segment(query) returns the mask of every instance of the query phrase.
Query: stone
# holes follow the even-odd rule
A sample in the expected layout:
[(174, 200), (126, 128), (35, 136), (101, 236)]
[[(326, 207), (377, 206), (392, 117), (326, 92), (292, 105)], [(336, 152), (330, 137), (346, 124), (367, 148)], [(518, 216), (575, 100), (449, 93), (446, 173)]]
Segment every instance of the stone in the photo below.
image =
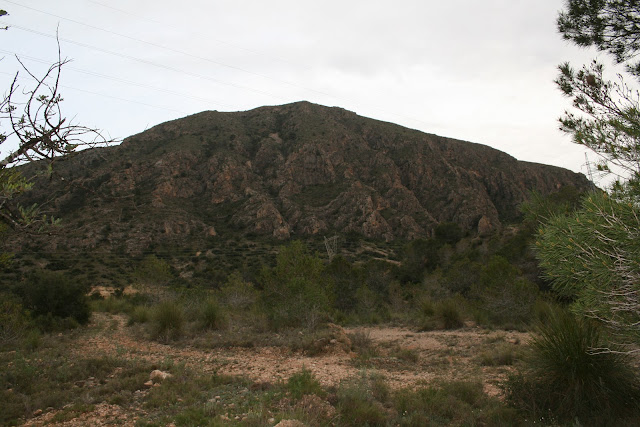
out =
[(484, 216), (482, 216), (478, 223), (477, 227), (477, 231), (479, 236), (487, 236), (493, 232), (496, 228), (488, 217)]
[(172, 374), (158, 370), (155, 370), (150, 373), (150, 380), (154, 382), (159, 381), (163, 381), (168, 378), (172, 378)]

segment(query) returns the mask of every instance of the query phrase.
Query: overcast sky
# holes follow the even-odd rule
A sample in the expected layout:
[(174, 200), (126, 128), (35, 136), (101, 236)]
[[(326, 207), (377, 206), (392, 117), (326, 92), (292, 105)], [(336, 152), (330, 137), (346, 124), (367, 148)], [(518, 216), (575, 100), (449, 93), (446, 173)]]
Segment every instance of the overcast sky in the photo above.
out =
[(180, 2), (161, 0), (0, 0), (0, 7), (11, 14), (0, 20), (11, 29), (0, 33), (0, 86), (7, 89), (19, 65), (14, 57), (15, 53), (37, 74), (57, 56), (55, 34), (58, 27), (63, 56), (73, 61), (64, 68), (62, 79), (65, 113), (84, 125), (100, 128), (115, 138), (123, 138), (160, 123), (206, 110), (237, 111), (304, 100), (329, 106), (338, 106), (365, 116), (440, 135), (489, 145), (522, 160), (551, 164), (586, 173), (584, 151), (558, 130), (557, 119), (571, 104), (554, 85), (558, 64), (570, 60), (576, 67), (596, 57), (596, 52), (584, 50), (562, 40), (554, 25), (562, 0), (398, 0), (394, 1), (358, 0), (185, 0)]

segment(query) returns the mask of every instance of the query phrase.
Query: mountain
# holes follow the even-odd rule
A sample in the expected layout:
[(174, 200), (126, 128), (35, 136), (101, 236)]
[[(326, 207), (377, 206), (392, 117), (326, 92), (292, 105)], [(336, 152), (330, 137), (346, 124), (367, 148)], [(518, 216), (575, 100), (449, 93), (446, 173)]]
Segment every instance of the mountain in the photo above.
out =
[(27, 202), (37, 202), (62, 220), (62, 230), (42, 243), (54, 249), (59, 246), (90, 249), (105, 248), (135, 254), (157, 245), (182, 245), (243, 237), (284, 239), (356, 232), (368, 238), (388, 241), (430, 236), (438, 222), (454, 222), (468, 232), (486, 234), (518, 218), (518, 205), (527, 198), (531, 189), (546, 195), (568, 185), (585, 190), (591, 185), (583, 175), (561, 168), (524, 162), (487, 146), (442, 137), (359, 116), (343, 109), (302, 102), (256, 109), (244, 112), (227, 113), (208, 111), (165, 123), (125, 139), (121, 145), (84, 151), (55, 163), (53, 176), (39, 178)]

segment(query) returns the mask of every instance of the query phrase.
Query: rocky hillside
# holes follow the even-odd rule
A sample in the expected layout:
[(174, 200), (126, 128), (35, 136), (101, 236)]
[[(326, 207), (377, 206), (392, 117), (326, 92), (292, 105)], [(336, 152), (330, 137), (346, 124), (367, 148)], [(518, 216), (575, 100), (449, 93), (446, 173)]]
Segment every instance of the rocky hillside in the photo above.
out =
[[(490, 147), (433, 135), (358, 116), (348, 111), (301, 102), (234, 113), (204, 112), (153, 127), (143, 133), (129, 137), (119, 146), (84, 151), (72, 158), (56, 162), (54, 176), (40, 179), (29, 197), (31, 202), (38, 202), (63, 220), (65, 246), (85, 248), (110, 247), (133, 253), (162, 242), (180, 244), (190, 240), (229, 239), (238, 235), (286, 239), (310, 235), (356, 232), (367, 237), (388, 240), (429, 236), (437, 222), (455, 222), (466, 230), (483, 235), (518, 217), (518, 206), (532, 189), (545, 194), (569, 184), (585, 190), (590, 184), (584, 176), (561, 168), (523, 162)], [(47, 244), (60, 245), (54, 237)]]

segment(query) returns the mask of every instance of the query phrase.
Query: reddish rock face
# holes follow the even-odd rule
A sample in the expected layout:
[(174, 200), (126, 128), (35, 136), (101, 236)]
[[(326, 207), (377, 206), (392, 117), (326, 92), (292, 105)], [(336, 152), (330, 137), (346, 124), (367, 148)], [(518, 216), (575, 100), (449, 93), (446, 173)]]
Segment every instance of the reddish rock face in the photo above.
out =
[(585, 190), (591, 185), (584, 176), (561, 168), (523, 162), (487, 146), (445, 138), (358, 116), (348, 111), (302, 102), (235, 113), (205, 112), (160, 125), (125, 140), (120, 146), (83, 152), (72, 158), (58, 162), (56, 172), (65, 181), (39, 182), (29, 196), (33, 201), (52, 200), (57, 209), (54, 214), (69, 224), (91, 221), (93, 235), (89, 236), (87, 227), (71, 225), (68, 237), (79, 245), (97, 245), (101, 237), (99, 229), (108, 225), (110, 238), (123, 241), (128, 248), (134, 248), (162, 238), (183, 239), (250, 233), (284, 239), (318, 233), (357, 232), (369, 237), (385, 239), (429, 237), (438, 222), (454, 222), (472, 233), (487, 234), (518, 217), (518, 205), (534, 190), (546, 194), (568, 184)]

